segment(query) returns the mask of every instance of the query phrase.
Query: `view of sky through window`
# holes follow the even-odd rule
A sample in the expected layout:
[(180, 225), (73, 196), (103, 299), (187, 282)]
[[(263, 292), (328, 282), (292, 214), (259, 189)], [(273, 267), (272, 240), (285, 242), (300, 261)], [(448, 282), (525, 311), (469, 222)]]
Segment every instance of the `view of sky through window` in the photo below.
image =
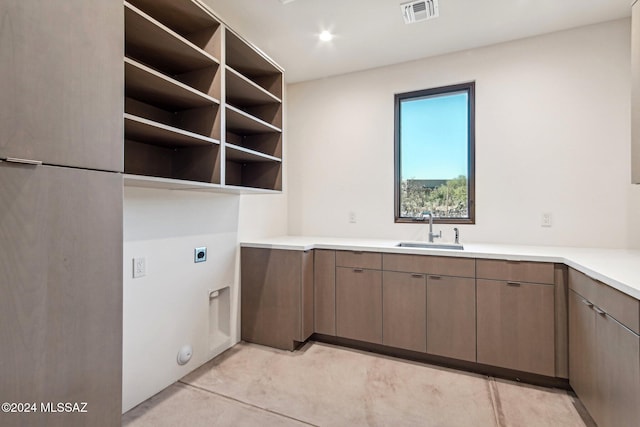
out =
[(467, 154), (468, 146), (468, 96), (467, 91), (453, 94), (439, 95), (401, 101), (401, 136), (402, 140), (401, 159), (401, 179), (449, 180), (462, 175), (466, 176), (468, 169), (468, 158)]

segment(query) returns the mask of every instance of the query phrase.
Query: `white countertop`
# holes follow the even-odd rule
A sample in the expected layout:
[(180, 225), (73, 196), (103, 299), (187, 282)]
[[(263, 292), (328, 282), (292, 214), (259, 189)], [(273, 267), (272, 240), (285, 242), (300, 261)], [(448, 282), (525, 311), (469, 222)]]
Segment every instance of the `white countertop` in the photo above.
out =
[(640, 250), (600, 249), (542, 246), (530, 246), (520, 245), (463, 243), (465, 250), (430, 249), (398, 247), (399, 240), (344, 238), (297, 236), (283, 236), (272, 238), (242, 242), (240, 246), (245, 247), (292, 250), (331, 249), (429, 255), (478, 258), (562, 263), (635, 298), (640, 300)]

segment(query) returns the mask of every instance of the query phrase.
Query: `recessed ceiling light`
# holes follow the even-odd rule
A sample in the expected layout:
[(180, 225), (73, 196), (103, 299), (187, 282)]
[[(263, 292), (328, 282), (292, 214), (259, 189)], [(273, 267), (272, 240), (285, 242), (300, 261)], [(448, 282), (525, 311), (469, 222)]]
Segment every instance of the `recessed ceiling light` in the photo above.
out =
[(326, 31), (322, 31), (319, 35), (319, 39), (322, 41), (327, 42), (332, 40), (333, 38), (333, 33), (332, 35), (329, 31), (325, 30)]

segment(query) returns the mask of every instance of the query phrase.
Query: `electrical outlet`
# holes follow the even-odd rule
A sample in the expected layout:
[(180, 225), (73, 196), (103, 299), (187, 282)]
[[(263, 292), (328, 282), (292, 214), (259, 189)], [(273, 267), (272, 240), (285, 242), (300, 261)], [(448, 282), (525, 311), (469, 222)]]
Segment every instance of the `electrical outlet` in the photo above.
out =
[(194, 262), (197, 263), (205, 262), (207, 259), (207, 248), (205, 247), (194, 248)]
[(143, 256), (139, 258), (134, 258), (133, 261), (133, 278), (138, 278), (142, 277), (146, 275), (146, 260)]
[(552, 214), (550, 213), (543, 213), (541, 216), (541, 226), (544, 227), (551, 227), (552, 225)]
[(355, 223), (357, 222), (356, 213), (352, 211), (348, 214), (349, 223)]

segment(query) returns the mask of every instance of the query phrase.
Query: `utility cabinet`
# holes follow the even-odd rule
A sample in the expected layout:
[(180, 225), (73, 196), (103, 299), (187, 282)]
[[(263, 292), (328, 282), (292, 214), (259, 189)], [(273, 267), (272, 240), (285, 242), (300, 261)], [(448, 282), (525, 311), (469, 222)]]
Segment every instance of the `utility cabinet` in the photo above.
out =
[(313, 301), (313, 282), (314, 260), (312, 251), (292, 251), (242, 247), (241, 252), (241, 338), (245, 341), (287, 350), (294, 350), (300, 342), (304, 342), (314, 332)]

